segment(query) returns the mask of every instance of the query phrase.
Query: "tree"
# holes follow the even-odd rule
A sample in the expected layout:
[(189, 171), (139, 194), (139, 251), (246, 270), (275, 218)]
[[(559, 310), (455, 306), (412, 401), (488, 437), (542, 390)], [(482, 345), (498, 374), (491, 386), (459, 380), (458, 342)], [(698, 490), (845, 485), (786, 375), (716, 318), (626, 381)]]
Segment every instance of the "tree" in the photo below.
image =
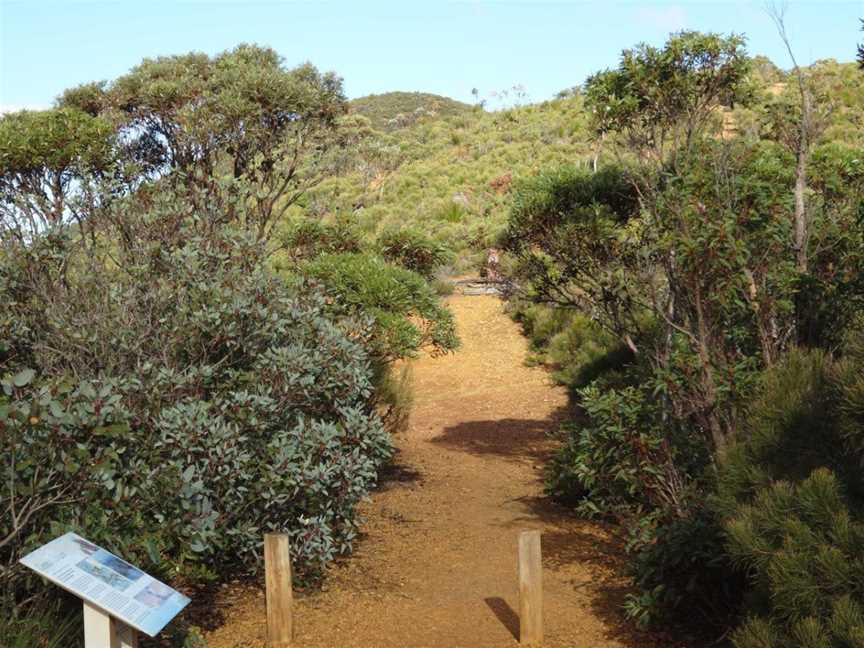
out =
[(114, 134), (108, 121), (73, 108), (59, 108), (45, 111), (22, 111), (0, 117), (0, 241), (4, 235), (13, 235), (21, 241), (47, 229), (73, 220), (82, 225), (82, 201), (96, 199), (89, 193), (95, 181), (109, 173), (114, 157)]
[[(857, 48), (857, 60), (860, 68), (864, 69), (864, 45), (859, 44)], [(862, 20), (862, 30), (864, 30), (864, 20)]]
[(115, 125), (126, 161), (138, 170), (139, 182), (170, 177), (188, 185), (206, 186), (208, 193), (223, 196), (225, 209), (232, 213), (232, 205), (242, 200), (253, 209), (244, 211), (244, 226), (260, 238), (268, 238), (274, 222), (312, 186), (324, 178), (329, 150), (336, 145), (335, 133), (338, 118), (347, 111), (341, 79), (332, 73), (323, 74), (309, 63), (287, 70), (275, 50), (252, 45), (242, 45), (211, 58), (201, 52), (145, 60), (125, 75), (108, 84), (88, 84), (65, 92), (59, 103), (103, 116)]
[(795, 199), (795, 215), (794, 243), (798, 270), (805, 275), (808, 268), (808, 255), (807, 250), (809, 225), (806, 202), (807, 180), (807, 167), (813, 140), (816, 134), (816, 125), (814, 121), (812, 91), (803, 71), (798, 64), (785, 27), (783, 8), (772, 5), (768, 11), (786, 48), (793, 65), (793, 71), (798, 91), (800, 112), (796, 137), (793, 146), (796, 157), (796, 176), (794, 193)]
[(785, 166), (789, 158), (780, 147), (705, 140), (686, 157), (678, 156), (678, 173), (665, 179), (662, 187), (639, 191), (631, 174), (608, 167), (596, 173), (575, 170), (544, 174), (519, 188), (509, 226), (506, 248), (518, 258), (518, 270), (531, 286), (525, 296), (534, 301), (582, 310), (659, 373), (658, 391), (665, 393), (667, 418), (690, 423), (716, 452), (722, 453), (735, 435), (735, 411), (747, 386), (746, 374), (757, 364), (770, 365), (789, 341), (790, 285), (794, 272), (786, 261), (790, 224), (784, 220), (784, 193), (792, 183)]
[[(685, 31), (672, 36), (661, 49), (644, 44), (623, 52), (618, 68), (593, 75), (586, 83), (586, 105), (591, 109), (594, 130), (599, 137), (609, 139), (623, 163), (627, 164), (643, 213), (633, 256), (639, 266), (620, 276), (608, 301), (633, 320), (640, 309), (652, 313), (663, 326), (663, 348), (655, 351), (654, 360), (667, 372), (673, 356), (676, 336), (684, 334), (695, 353), (700, 377), (693, 401), (686, 404), (687, 411), (695, 411), (715, 450), (722, 453), (733, 430), (724, 419), (719, 402), (721, 392), (710, 348), (712, 334), (705, 306), (707, 267), (696, 262), (690, 269), (682, 269), (679, 244), (690, 239), (703, 247), (706, 243), (701, 226), (706, 218), (705, 207), (692, 195), (677, 196), (684, 204), (672, 205), (669, 197), (678, 191), (670, 184), (688, 173), (705, 138), (719, 123), (715, 114), (720, 107), (747, 100), (752, 92), (748, 80), (751, 62), (745, 51), (743, 37)], [(644, 284), (638, 288), (624, 288), (624, 278), (644, 277)], [(715, 149), (712, 161), (726, 164), (731, 160)], [(683, 209), (685, 204), (696, 210)]]
[(689, 149), (705, 132), (716, 109), (722, 105), (731, 105), (746, 98), (748, 89), (746, 82), (751, 63), (744, 48), (745, 38), (733, 34), (727, 37), (685, 30), (671, 37), (662, 49), (643, 44), (623, 52), (617, 69), (604, 71), (591, 76), (586, 83), (586, 105), (591, 110), (594, 129), (598, 135), (614, 133), (621, 137), (626, 148), (644, 161), (658, 167), (674, 163), (674, 156)]
[[(793, 75), (796, 82), (797, 105), (791, 115), (787, 117), (785, 129), (782, 116), (778, 120), (776, 109), (774, 123), (780, 139), (796, 156), (794, 195), (794, 233), (793, 244), (797, 268), (802, 282), (806, 282), (810, 273), (810, 247), (812, 210), (808, 204), (808, 169), (814, 145), (826, 126), (826, 114), (821, 112), (814, 96), (813, 84), (807, 73), (798, 64), (785, 26), (784, 7), (771, 4), (768, 9), (793, 65)], [(813, 307), (805, 290), (799, 294), (797, 309), (797, 325), (798, 341), (803, 344), (812, 344), (812, 324), (809, 319)]]

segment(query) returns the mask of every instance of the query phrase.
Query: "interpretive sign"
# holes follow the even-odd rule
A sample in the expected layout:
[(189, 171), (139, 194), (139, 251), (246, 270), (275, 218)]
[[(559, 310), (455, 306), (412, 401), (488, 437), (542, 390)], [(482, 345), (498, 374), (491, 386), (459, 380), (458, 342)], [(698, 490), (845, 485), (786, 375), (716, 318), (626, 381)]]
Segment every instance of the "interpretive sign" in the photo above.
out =
[(73, 533), (67, 533), (25, 556), (20, 562), (26, 566), (118, 620), (153, 637), (190, 602), (189, 598), (147, 574), (120, 558)]

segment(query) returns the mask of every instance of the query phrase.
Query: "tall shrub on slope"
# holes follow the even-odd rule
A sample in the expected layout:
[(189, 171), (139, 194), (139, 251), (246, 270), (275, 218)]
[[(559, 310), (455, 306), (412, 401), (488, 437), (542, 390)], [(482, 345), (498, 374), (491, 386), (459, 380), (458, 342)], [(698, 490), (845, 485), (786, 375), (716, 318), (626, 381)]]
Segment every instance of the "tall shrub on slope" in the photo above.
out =
[(433, 353), (445, 353), (458, 348), (459, 343), (452, 314), (442, 305), (439, 297), (421, 275), (386, 262), (379, 257), (369, 254), (334, 254), (321, 256), (307, 265), (303, 271), (322, 282), (337, 299), (334, 309), (349, 314), (365, 313), (372, 317), (375, 325), (369, 341), (373, 353), (380, 362), (387, 363), (400, 359), (415, 357), (421, 349), (427, 348)]
[[(75, 530), (168, 578), (180, 573), (195, 579), (203, 566), (217, 574), (257, 567), (263, 532), (277, 530), (291, 534), (293, 558), (300, 578), (316, 576), (335, 555), (349, 550), (357, 529), (356, 506), (376, 481), (377, 470), (392, 450), (374, 406), (373, 366), (361, 341), (368, 337), (369, 322), (361, 317), (335, 316), (320, 291), (308, 285), (288, 286), (265, 269), (265, 246), (247, 234), (211, 225), (218, 213), (196, 212), (179, 196), (170, 192), (153, 197), (149, 206), (131, 199), (123, 208), (124, 217), (135, 218), (140, 237), (114, 247), (107, 228), (99, 244), (86, 248), (71, 230), (54, 229), (25, 246), (7, 238), (0, 249), (0, 293), (7, 308), (0, 318), (0, 426), (4, 456), (1, 481), (9, 488), (0, 519), (0, 582), (6, 611), (32, 593), (32, 582), (15, 563), (22, 554), (64, 530)], [(62, 267), (64, 281), (53, 280)]]
[[(264, 241), (287, 209), (301, 198), (306, 190), (322, 180), (339, 157), (332, 155), (340, 149), (337, 124), (347, 107), (340, 78), (332, 73), (322, 73), (309, 63), (289, 69), (274, 50), (247, 43), (213, 57), (200, 53), (146, 59), (126, 74), (108, 83), (93, 83), (68, 90), (59, 99), (60, 106), (80, 110), (112, 124), (116, 136), (117, 170), (114, 190), (131, 191), (154, 179), (174, 177), (222, 199), (223, 218), (244, 218), (247, 228)], [(242, 198), (243, 208), (237, 208), (237, 200)]]

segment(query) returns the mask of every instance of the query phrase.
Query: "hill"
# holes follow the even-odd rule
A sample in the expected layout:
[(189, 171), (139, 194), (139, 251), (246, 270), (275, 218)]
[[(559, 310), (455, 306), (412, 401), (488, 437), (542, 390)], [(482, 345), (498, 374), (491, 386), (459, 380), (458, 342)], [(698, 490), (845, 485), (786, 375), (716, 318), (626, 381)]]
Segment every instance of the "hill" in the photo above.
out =
[(395, 91), (376, 95), (370, 95), (352, 100), (350, 104), (351, 111), (363, 115), (369, 119), (373, 127), (379, 130), (390, 130), (411, 125), (421, 116), (452, 116), (471, 111), (472, 106), (444, 96), (428, 93)]
[(593, 149), (586, 126), (587, 117), (580, 96), (494, 112), (473, 110), (447, 117), (421, 117), (409, 127), (383, 132), (366, 133), (364, 140), (357, 146), (346, 172), (327, 179), (307, 195), (302, 209), (308, 217), (338, 221), (356, 228), (365, 236), (373, 237), (387, 228), (417, 227), (460, 253), (455, 271), (467, 271), (503, 228), (509, 208), (511, 185), (551, 165), (589, 163)]
[[(307, 195), (301, 211), (312, 218), (342, 222), (371, 238), (388, 228), (417, 227), (458, 252), (455, 272), (469, 271), (502, 231), (510, 207), (510, 186), (545, 169), (561, 165), (590, 165), (597, 150), (588, 128), (588, 116), (580, 94), (489, 113), (437, 95), (403, 92), (392, 92), (351, 101), (354, 112), (368, 117), (374, 130), (367, 129), (342, 172), (327, 179)], [(864, 110), (864, 98), (857, 65), (822, 60), (808, 69), (820, 93), (834, 98), (821, 141), (853, 146), (862, 144), (860, 124)], [(754, 77), (759, 97), (750, 108), (737, 107), (724, 117), (741, 136), (758, 137), (767, 129), (766, 105), (773, 101), (795, 102), (795, 85), (781, 83), (761, 69)], [(413, 116), (400, 127), (387, 123), (395, 115), (406, 115), (406, 111)], [(437, 111), (424, 112), (421, 106), (431, 106), (439, 101)]]

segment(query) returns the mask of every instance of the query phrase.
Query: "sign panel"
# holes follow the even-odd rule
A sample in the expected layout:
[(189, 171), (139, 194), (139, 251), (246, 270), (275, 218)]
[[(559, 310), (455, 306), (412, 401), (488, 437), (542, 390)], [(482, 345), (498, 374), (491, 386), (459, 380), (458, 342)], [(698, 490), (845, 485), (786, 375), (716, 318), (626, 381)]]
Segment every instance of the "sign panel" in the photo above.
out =
[(32, 552), (21, 559), (21, 563), (65, 589), (96, 606), (128, 625), (153, 637), (190, 602), (189, 598), (147, 574), (120, 558), (73, 533), (67, 533)]

